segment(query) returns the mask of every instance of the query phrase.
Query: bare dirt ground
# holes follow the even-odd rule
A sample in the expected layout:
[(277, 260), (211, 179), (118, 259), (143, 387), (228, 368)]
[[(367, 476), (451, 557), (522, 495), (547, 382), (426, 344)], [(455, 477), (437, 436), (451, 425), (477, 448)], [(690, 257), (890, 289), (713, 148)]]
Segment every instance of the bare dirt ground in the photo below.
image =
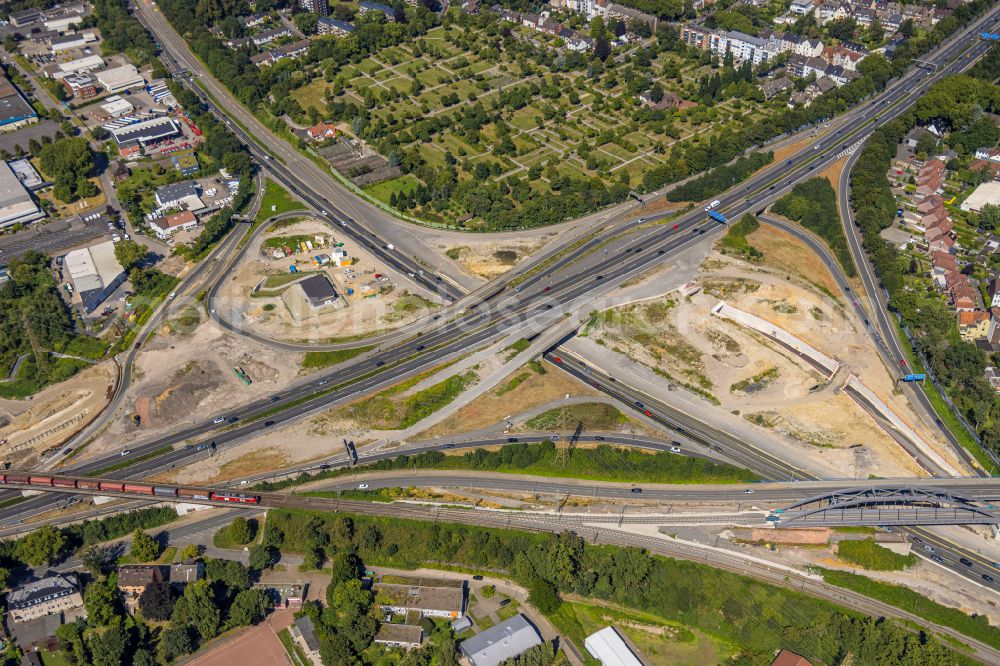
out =
[(114, 384), (115, 372), (113, 362), (107, 361), (83, 370), (64, 382), (46, 388), (29, 400), (16, 400), (0, 399), (0, 440), (7, 440), (6, 444), (0, 445), (0, 457), (16, 466), (32, 465), (37, 462), (42, 452), (67, 439), (84, 427), (98, 415), (105, 405), (108, 386)]
[(485, 279), (491, 279), (503, 274), (556, 238), (557, 234), (553, 232), (541, 236), (529, 238), (514, 238), (499, 240), (479, 240), (473, 236), (459, 244), (451, 245), (439, 244), (438, 248), (448, 257), (456, 261), (465, 271)]
[[(81, 456), (91, 456), (120, 448), (129, 443), (148, 439), (205, 419), (250, 400), (267, 396), (288, 386), (297, 378), (302, 354), (276, 351), (224, 331), (213, 322), (206, 321), (189, 332), (172, 332), (167, 324), (145, 344), (136, 361), (136, 371), (123, 408)], [(252, 385), (245, 386), (232, 370), (240, 366), (252, 379)], [(140, 414), (141, 424), (138, 429), (131, 422), (131, 413)]]
[[(437, 307), (431, 298), (412, 289), (409, 280), (403, 280), (395, 273), (324, 223), (311, 218), (264, 234), (247, 249), (233, 276), (220, 291), (215, 306), (221, 315), (234, 324), (251, 327), (259, 334), (275, 339), (291, 341), (319, 341), (370, 335), (400, 327), (426, 315)], [(344, 242), (343, 248), (354, 261), (352, 266), (336, 267), (332, 263), (316, 269), (311, 262), (314, 256), (331, 253), (330, 242), (324, 248), (316, 244), (313, 250), (278, 259), (268, 250), (266, 254), (261, 252), (262, 243), (269, 238), (299, 236), (313, 237), (317, 234), (334, 238), (337, 243)], [(304, 316), (294, 317), (286, 302), (293, 292), (300, 292), (288, 268), (295, 263), (303, 278), (320, 272), (328, 276), (341, 297), (336, 307), (325, 306), (316, 310), (303, 310)]]
[[(447, 436), (483, 429), (500, 423), (505, 415), (517, 415), (533, 407), (564, 398), (567, 394), (571, 397), (603, 395), (566, 373), (547, 368), (545, 374), (539, 374), (525, 365), (516, 369), (495, 387), (462, 407), (453, 415), (416, 436), (419, 439)], [(510, 388), (515, 379), (518, 383), (514, 388)]]
[(791, 236), (763, 226), (749, 240), (765, 254), (763, 263), (751, 263), (714, 252), (707, 257), (696, 280), (702, 291), (683, 299), (675, 293), (607, 311), (591, 321), (584, 332), (592, 341), (655, 370), (669, 381), (699, 394), (731, 414), (741, 416), (757, 426), (813, 449), (820, 449), (846, 476), (874, 474), (889, 476), (922, 475), (918, 467), (857, 405), (837, 391), (848, 375), (844, 370), (830, 383), (782, 348), (743, 327), (710, 315), (710, 310), (720, 299), (771, 322), (846, 364), (928, 442), (937, 442), (910, 409), (904, 398), (895, 392), (891, 378), (861, 326), (834, 295), (835, 286), (822, 261)]

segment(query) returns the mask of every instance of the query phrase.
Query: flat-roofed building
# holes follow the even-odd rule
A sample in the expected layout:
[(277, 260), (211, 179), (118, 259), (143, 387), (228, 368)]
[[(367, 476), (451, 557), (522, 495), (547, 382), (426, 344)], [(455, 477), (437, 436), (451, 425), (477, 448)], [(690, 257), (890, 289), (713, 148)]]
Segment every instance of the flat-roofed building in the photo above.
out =
[(465, 605), (465, 593), (464, 584), (459, 587), (443, 587), (388, 583), (379, 583), (374, 586), (376, 601), (384, 610), (394, 613), (405, 613), (409, 611), (416, 611), (427, 616), (455, 619), (464, 615)]
[(79, 14), (73, 13), (58, 16), (45, 20), (43, 26), (48, 30), (62, 33), (68, 31), (73, 27), (79, 27), (82, 23), (85, 17)]
[(23, 224), (40, 219), (45, 216), (41, 209), (37, 206), (31, 196), (15, 173), (6, 162), (0, 161), (0, 229), (17, 224)]
[(29, 124), (37, 122), (37, 113), (11, 82), (0, 73), (0, 132), (12, 131)]
[(76, 575), (71, 573), (48, 576), (42, 579), (30, 582), (13, 589), (7, 596), (7, 608), (14, 622), (26, 622), (57, 613), (61, 613), (84, 606)]
[(313, 307), (320, 307), (334, 302), (337, 298), (337, 292), (327, 276), (320, 274), (308, 278), (298, 283), (307, 299)]
[(643, 663), (635, 653), (632, 648), (613, 626), (608, 626), (585, 638), (584, 646), (589, 653), (604, 666), (643, 666)]
[(521, 654), (531, 648), (542, 644), (542, 636), (523, 614), (518, 614), (460, 643), (460, 650), (472, 666), (496, 666)]
[(180, 129), (175, 120), (167, 117), (160, 117), (116, 128), (112, 127), (107, 129), (123, 154), (136, 152), (150, 144), (180, 135)]
[(91, 30), (73, 33), (51, 37), (49, 41), (50, 48), (53, 54), (59, 53), (82, 47), (97, 40), (96, 36)]
[(8, 163), (15, 175), (24, 187), (30, 191), (40, 188), (46, 184), (39, 173), (34, 167), (28, 158), (15, 160)]
[(104, 67), (106, 63), (100, 55), (94, 54), (66, 62), (57, 64), (55, 74), (56, 78), (60, 74), (66, 75), (91, 72)]
[(96, 96), (98, 91), (96, 81), (93, 76), (85, 73), (65, 75), (62, 79), (62, 85), (70, 96), (85, 99)]
[(106, 98), (105, 102), (99, 106), (105, 114), (110, 118), (118, 118), (122, 116), (133, 112), (135, 108), (133, 104), (120, 96), (117, 95)]
[(64, 267), (69, 273), (75, 289), (78, 294), (85, 309), (88, 313), (93, 311), (117, 289), (127, 276), (115, 257), (113, 241), (106, 241), (95, 245), (70, 252), (65, 256)]
[(373, 642), (390, 647), (397, 647), (406, 649), (417, 648), (422, 644), (423, 632), (421, 626), (400, 624), (382, 623), (376, 636)]
[(119, 67), (107, 69), (96, 73), (99, 84), (110, 92), (118, 92), (133, 87), (145, 86), (145, 81), (136, 68), (136, 67), (130, 64), (126, 64)]

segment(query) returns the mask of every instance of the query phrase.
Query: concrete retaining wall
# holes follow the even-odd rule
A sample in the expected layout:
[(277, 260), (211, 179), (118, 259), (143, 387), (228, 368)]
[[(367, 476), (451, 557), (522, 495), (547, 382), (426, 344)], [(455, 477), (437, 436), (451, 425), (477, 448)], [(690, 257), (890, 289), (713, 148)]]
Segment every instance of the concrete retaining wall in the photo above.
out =
[(764, 319), (733, 307), (721, 300), (716, 306), (712, 308), (712, 313), (720, 317), (728, 319), (758, 332), (764, 335), (803, 357), (818, 370), (826, 374), (828, 379), (833, 377), (841, 365), (839, 361), (826, 355), (800, 339)]

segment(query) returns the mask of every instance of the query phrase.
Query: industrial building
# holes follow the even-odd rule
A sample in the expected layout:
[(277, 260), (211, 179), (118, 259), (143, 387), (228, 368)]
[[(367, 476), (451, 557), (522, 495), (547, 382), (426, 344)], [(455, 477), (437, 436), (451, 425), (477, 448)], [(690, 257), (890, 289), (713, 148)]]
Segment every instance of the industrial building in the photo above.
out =
[(113, 240), (70, 252), (64, 258), (64, 267), (70, 275), (75, 290), (78, 294), (87, 313), (93, 312), (105, 300), (125, 281), (126, 275), (115, 256)]
[(12, 25), (19, 28), (32, 24), (40, 20), (43, 16), (42, 10), (37, 8), (31, 8), (11, 13), (9, 19)]
[(85, 99), (96, 96), (98, 91), (94, 77), (88, 74), (82, 73), (80, 74), (71, 74), (67, 75), (62, 78), (62, 84), (70, 96)]
[(33, 191), (46, 185), (46, 183), (27, 157), (19, 160), (14, 160), (8, 163), (13, 172), (24, 187), (29, 191)]
[(36, 122), (38, 118), (37, 113), (34, 109), (6, 77), (0, 75), (0, 132), (12, 131), (29, 124)]
[(69, 610), (82, 607), (83, 603), (76, 575), (71, 573), (54, 575), (24, 584), (12, 590), (7, 596), (7, 609), (14, 622), (26, 622), (57, 613), (64, 613)]
[(119, 127), (107, 128), (123, 155), (139, 152), (148, 145), (180, 134), (180, 128), (172, 118), (164, 117), (160, 117)]
[(642, 662), (625, 639), (618, 632), (614, 627), (608, 626), (585, 638), (584, 646), (589, 653), (604, 666), (643, 666)]
[(156, 189), (154, 197), (157, 204), (161, 209), (180, 208), (191, 210), (197, 210), (205, 206), (199, 197), (198, 186), (194, 180), (188, 180), (162, 186)]
[(118, 118), (122, 116), (133, 112), (135, 108), (133, 104), (118, 95), (106, 97), (105, 103), (100, 105), (101, 109), (108, 118)]
[(18, 177), (6, 162), (0, 161), (0, 229), (14, 225), (27, 223), (43, 218), (44, 214), (34, 201)]
[(63, 75), (85, 73), (90, 72), (101, 68), (105, 66), (105, 60), (99, 55), (94, 54), (70, 61), (57, 64), (53, 75), (49, 76), (56, 79), (61, 74)]
[(145, 85), (145, 81), (136, 68), (136, 67), (130, 64), (126, 64), (119, 67), (104, 70), (96, 74), (99, 83), (109, 92), (118, 92), (133, 87), (141, 87)]
[(460, 643), (460, 650), (472, 666), (496, 666), (522, 653), (531, 648), (542, 644), (542, 638), (538, 631), (523, 614), (518, 614)]
[(83, 47), (98, 40), (96, 36), (92, 31), (83, 31), (80, 32), (51, 37), (49, 41), (51, 52), (55, 54), (74, 49)]

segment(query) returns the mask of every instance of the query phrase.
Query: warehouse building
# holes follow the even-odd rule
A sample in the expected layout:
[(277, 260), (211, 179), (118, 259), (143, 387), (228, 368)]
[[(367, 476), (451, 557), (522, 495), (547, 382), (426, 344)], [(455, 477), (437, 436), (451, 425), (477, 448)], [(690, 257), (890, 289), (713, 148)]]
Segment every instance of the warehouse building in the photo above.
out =
[(28, 223), (43, 218), (44, 214), (36, 204), (18, 177), (6, 162), (0, 161), (0, 229), (14, 225)]
[(107, 127), (109, 132), (123, 155), (139, 152), (148, 145), (180, 134), (180, 128), (172, 118), (164, 117), (159, 117), (148, 120), (119, 127)]
[(74, 49), (83, 47), (90, 43), (97, 41), (96, 35), (91, 31), (82, 31), (84, 32), (71, 33), (50, 38), (49, 42), (52, 53), (55, 54)]
[(542, 644), (542, 636), (523, 614), (518, 614), (460, 643), (460, 650), (472, 666), (496, 666), (521, 654), (531, 648)]
[(87, 313), (93, 312), (105, 300), (125, 281), (126, 275), (115, 256), (113, 240), (70, 252), (65, 256), (64, 265), (70, 276), (75, 290), (78, 294)]
[(632, 648), (613, 626), (609, 626), (586, 637), (584, 644), (587, 651), (604, 666), (644, 666), (642, 662)]
[(106, 98), (104, 103), (99, 106), (106, 118), (118, 118), (122, 116), (133, 112), (135, 108), (133, 104), (118, 95), (114, 95)]
[(86, 73), (99, 69), (105, 66), (105, 62), (101, 56), (94, 54), (70, 61), (58, 64), (55, 69), (54, 73), (50, 76), (53, 78), (58, 78), (60, 74), (64, 75)]
[(37, 121), (38, 117), (34, 109), (6, 77), (0, 74), (0, 132), (7, 132), (15, 130)]
[(36, 8), (27, 9), (11, 13), (9, 19), (12, 25), (19, 28), (32, 24), (40, 20), (43, 16), (43, 10)]
[(174, 233), (178, 231), (192, 229), (197, 226), (198, 220), (194, 213), (189, 210), (185, 210), (174, 214), (163, 217), (157, 217), (150, 219), (148, 223), (150, 227), (160, 239), (166, 240)]
[(136, 68), (136, 67), (130, 64), (126, 64), (119, 67), (108, 69), (97, 73), (96, 75), (99, 82), (108, 92), (118, 92), (133, 87), (141, 87), (145, 85), (145, 81)]

